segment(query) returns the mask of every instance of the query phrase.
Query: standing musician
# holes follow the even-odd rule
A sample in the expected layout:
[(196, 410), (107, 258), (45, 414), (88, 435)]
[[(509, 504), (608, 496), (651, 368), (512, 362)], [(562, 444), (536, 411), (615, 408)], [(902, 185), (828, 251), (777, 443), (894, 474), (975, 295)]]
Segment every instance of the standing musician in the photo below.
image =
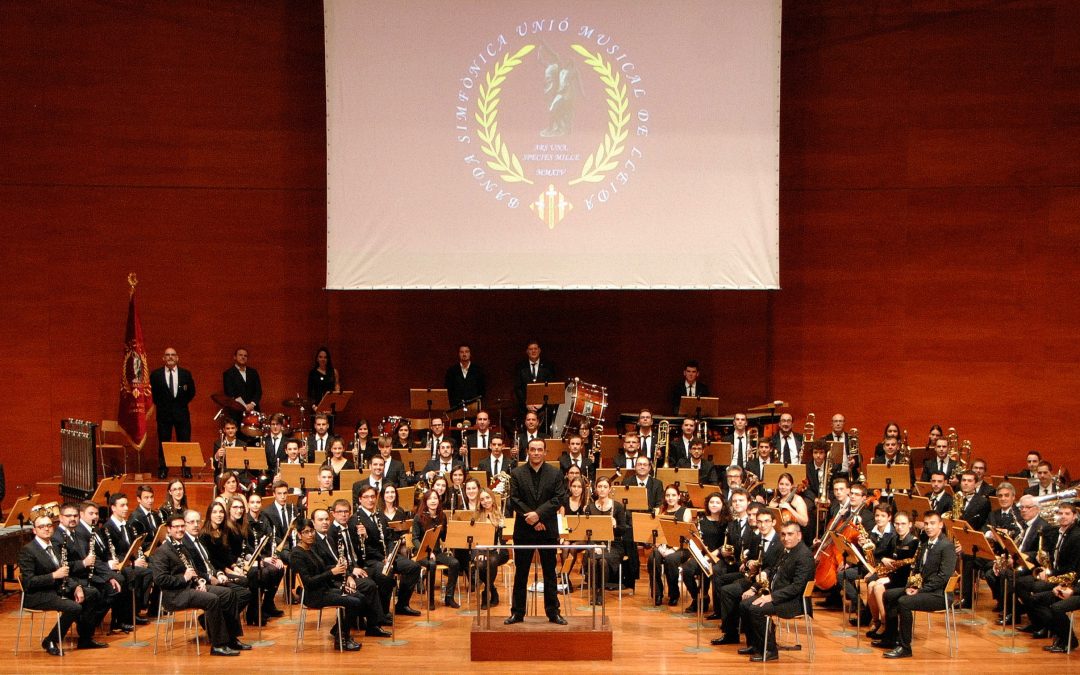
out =
[(715, 484), (718, 480), (714, 473), (715, 469), (713, 463), (708, 460), (703, 458), (704, 448), (704, 441), (695, 437), (691, 444), (689, 457), (678, 461), (677, 468), (687, 468), (697, 471), (696, 482), (700, 485)]
[(562, 453), (559, 459), (561, 470), (565, 475), (571, 466), (576, 466), (580, 469), (583, 476), (590, 477), (594, 475), (594, 469), (592, 461), (584, 452), (584, 441), (579, 434), (572, 434), (567, 441), (567, 450)]
[[(247, 348), (241, 347), (234, 352), (234, 364), (223, 372), (222, 380), (225, 395), (235, 400), (243, 406), (246, 411), (250, 412), (258, 409), (262, 395), (261, 381), (258, 372), (253, 368), (247, 365), (249, 356)], [(239, 421), (239, 417), (235, 411), (229, 411), (233, 418)]]
[[(740, 617), (740, 606), (741, 600), (756, 596), (755, 586), (759, 573), (773, 568), (780, 555), (782, 547), (776, 532), (772, 513), (760, 504), (751, 504), (747, 513), (752, 513), (750, 523), (757, 528), (757, 535), (746, 535), (742, 541), (742, 563), (737, 571), (726, 575), (720, 580), (723, 582), (730, 578), (720, 589), (719, 605), (721, 637), (713, 642), (718, 645), (739, 643), (737, 628)], [(747, 634), (747, 644), (750, 645), (749, 624), (745, 621), (742, 625), (742, 632)], [(745, 650), (744, 654), (752, 653)]]
[[(350, 523), (364, 542), (366, 551), (366, 570), (379, 587), (384, 613), (389, 613), (390, 596), (393, 588), (395, 574), (400, 578), (394, 613), (405, 616), (418, 616), (422, 613), (410, 607), (410, 600), (420, 577), (420, 566), (408, 557), (396, 554), (387, 576), (382, 573), (386, 559), (393, 549), (393, 543), (389, 535), (389, 522), (383, 514), (378, 512), (378, 498), (381, 493), (369, 485), (361, 489), (359, 496), (359, 505)], [(394, 491), (394, 497), (396, 500), (396, 487), (390, 486)]]
[(771, 447), (776, 449), (779, 462), (786, 465), (801, 463), (803, 439), (802, 434), (792, 431), (793, 419), (791, 413), (782, 413), (779, 419), (779, 431), (771, 438)]
[(709, 397), (709, 388), (705, 383), (699, 381), (700, 369), (698, 361), (694, 360), (687, 360), (684, 365), (682, 382), (677, 384), (672, 388), (670, 396), (673, 414), (678, 415), (680, 410), (681, 398), (685, 396), (694, 397)]
[[(747, 433), (748, 419), (746, 413), (740, 412), (733, 415), (733, 430), (732, 434), (722, 437), (723, 442), (732, 443), (732, 453), (727, 465), (743, 467), (751, 458), (751, 446), (749, 437)], [(717, 464), (727, 458), (714, 458)]]
[[(913, 530), (911, 517), (908, 513), (900, 512), (893, 519), (893, 525), (896, 533), (895, 546), (891, 554), (876, 558), (878, 565), (876, 569), (869, 571), (865, 578), (867, 583), (867, 593), (866, 604), (871, 616), (872, 625), (866, 635), (873, 639), (879, 639), (883, 637), (881, 630), (885, 623), (884, 593), (887, 589), (905, 587), (908, 579), (919, 540)], [(875, 506), (875, 519), (878, 512)]]
[[(189, 556), (183, 542), (185, 535), (185, 514), (177, 513), (170, 516), (168, 524), (168, 539), (151, 554), (150, 563), (154, 584), (163, 593), (162, 602), (165, 610), (174, 612), (190, 608), (203, 609), (203, 620), (211, 646), (211, 655), (222, 656), (237, 656), (243, 650), (252, 648), (239, 640), (242, 630), (238, 618), (239, 612), (238, 597), (235, 591), (201, 577)], [(199, 514), (191, 512), (197, 518)]]
[(444, 386), (448, 391), (448, 396), (451, 406), (455, 407), (482, 397), (486, 396), (486, 384), (483, 369), (471, 361), (471, 347), (467, 344), (461, 344), (458, 348), (458, 363), (449, 367), (444, 375)]
[(889, 589), (885, 593), (886, 624), (881, 639), (873, 641), (872, 646), (888, 650), (882, 655), (888, 659), (909, 658), (913, 655), (911, 647), (913, 619), (913, 611), (939, 611), (945, 609), (944, 588), (955, 569), (957, 560), (954, 545), (943, 533), (943, 520), (937, 512), (923, 513), (924, 529), (927, 539), (917, 554), (906, 587)]
[(513, 392), (520, 416), (528, 412), (535, 413), (539, 418), (545, 415), (544, 405), (527, 405), (527, 385), (531, 383), (545, 383), (557, 380), (557, 369), (550, 361), (541, 358), (541, 348), (537, 340), (529, 340), (526, 346), (525, 358), (516, 365), (513, 372)]
[(368, 601), (373, 621), (367, 625), (366, 635), (373, 637), (387, 637), (391, 634), (380, 627), (393, 622), (387, 610), (393, 585), (393, 579), (380, 574), (378, 579), (368, 569), (369, 563), (375, 563), (381, 572), (382, 560), (374, 561), (367, 548), (367, 531), (361, 529), (351, 517), (352, 513), (350, 503), (345, 499), (337, 499), (331, 506), (332, 519), (326, 534), (327, 542), (339, 557), (343, 554), (347, 563), (347, 575), (354, 594), (363, 597)]
[(598, 563), (606, 566), (606, 574), (597, 567), (599, 578), (591, 580), (591, 590), (590, 603), (596, 605), (602, 604), (604, 587), (601, 586), (601, 578), (605, 577), (609, 585), (618, 584), (618, 573), (626, 551), (631, 550), (636, 551), (632, 562), (637, 565), (636, 549), (627, 549), (625, 539), (628, 533), (627, 512), (624, 505), (611, 498), (611, 479), (601, 476), (596, 479), (594, 487), (597, 499), (585, 505), (585, 514), (592, 516), (611, 515), (615, 539), (607, 542), (608, 546), (598, 554), (596, 550), (591, 550), (586, 553), (590, 557), (600, 556)]
[[(723, 567), (721, 548), (726, 543), (725, 536), (729, 519), (726, 512), (722, 496), (719, 492), (713, 492), (706, 496), (702, 511), (698, 514), (697, 527), (706, 550), (701, 553), (717, 561), (712, 563), (713, 575), (722, 573)], [(698, 575), (701, 571), (697, 563), (693, 558), (689, 558), (681, 566), (682, 578), (691, 601), (685, 611), (689, 613), (697, 613), (699, 599)], [(702, 600), (706, 608), (709, 604), (709, 595), (707, 592)]]
[[(506, 564), (509, 560), (509, 549), (500, 549), (496, 551), (477, 552), (474, 556), (477, 572), (477, 584), (482, 587), (480, 609), (487, 609), (498, 605), (500, 601), (498, 593), (497, 582), (498, 567)], [(489, 523), (495, 526), (495, 531), (493, 544), (501, 544), (504, 525), (504, 517), (496, 502), (493, 494), (488, 489), (481, 489), (474, 515), (475, 522)]]
[(195, 384), (190, 371), (178, 366), (179, 358), (176, 349), (170, 346), (165, 349), (163, 357), (164, 366), (150, 372), (150, 383), (155, 412), (159, 444), (158, 460), (158, 479), (165, 479), (168, 473), (163, 450), (163, 442), (172, 441), (174, 429), (177, 442), (189, 442), (191, 438), (191, 427), (189, 405), (196, 393)]
[(478, 469), (486, 472), (488, 484), (491, 483), (494, 477), (504, 472), (508, 474), (517, 466), (517, 461), (505, 455), (505, 440), (501, 434), (494, 434), (490, 440), (489, 448), (490, 454), (479, 462)]
[[(815, 567), (813, 555), (802, 539), (802, 529), (792, 522), (783, 525), (779, 536), (783, 549), (769, 573), (769, 587), (759, 591), (752, 589), (746, 591), (740, 604), (740, 612), (748, 629), (748, 647), (738, 652), (742, 654), (751, 654), (750, 661), (761, 662), (777, 660), (778, 656), (774, 623), (768, 636), (765, 632), (766, 616), (792, 618), (803, 612), (802, 599), (807, 583), (813, 580)], [(769, 648), (766, 652), (766, 642)]]
[[(511, 475), (510, 508), (515, 517), (514, 540), (519, 545), (557, 545), (559, 533), (557, 516), (558, 508), (565, 498), (566, 486), (561, 472), (546, 463), (546, 446), (542, 439), (535, 439), (527, 445), (528, 462), (514, 469)], [(524, 548), (517, 551), (511, 615), (503, 623), (512, 624), (524, 621), (530, 564), (536, 549)], [(556, 575), (556, 553), (554, 549), (540, 549), (539, 554), (544, 580), (544, 605), (549, 622), (563, 626), (567, 623), (560, 613)], [(648, 463), (648, 458), (640, 457), (638, 461)]]
[(436, 526), (443, 526), (433, 549), (427, 552), (419, 564), (426, 569), (428, 594), (428, 610), (435, 610), (435, 593), (437, 565), (446, 565), (446, 594), (444, 600), (445, 606), (455, 609), (461, 607), (455, 600), (454, 595), (460, 570), (460, 565), (457, 558), (444, 550), (441, 543), (445, 541), (447, 522), (441, 497), (433, 487), (424, 495), (423, 504), (413, 520), (412, 531), (414, 554), (419, 552), (419, 548), (427, 531)]
[(371, 620), (371, 603), (365, 597), (355, 594), (355, 586), (347, 572), (348, 564), (331, 546), (326, 537), (330, 524), (330, 516), (326, 510), (319, 508), (312, 513), (314, 520), (301, 517), (297, 520), (298, 542), (292, 553), (291, 566), (300, 577), (303, 585), (303, 602), (305, 606), (314, 608), (333, 607), (343, 607), (345, 616), (344, 623), (338, 621), (330, 633), (335, 639), (335, 648), (344, 651), (358, 651), (362, 646), (353, 640), (350, 635), (352, 627), (366, 617)]
[[(679, 568), (689, 557), (689, 551), (679, 546), (680, 542), (669, 542), (665, 544), (659, 544), (653, 548), (648, 561), (648, 571), (654, 595), (654, 604), (659, 607), (662, 603), (665, 577), (668, 585), (668, 606), (677, 606), (680, 598), (679, 583)], [(678, 488), (674, 485), (668, 485), (664, 490), (663, 503), (656, 512), (656, 516), (673, 518), (677, 522), (691, 522), (691, 512), (682, 504)]]
[(935, 442), (934, 450), (935, 454), (924, 461), (922, 472), (920, 480), (923, 482), (932, 481), (932, 477), (935, 472), (940, 473), (948, 478), (954, 471), (956, 467), (956, 461), (949, 458), (949, 441), (945, 438), (938, 438)]
[(54, 656), (61, 656), (59, 645), (72, 623), (77, 624), (79, 649), (94, 649), (108, 646), (93, 639), (94, 632), (104, 616), (107, 607), (101, 595), (93, 588), (70, 576), (73, 560), (69, 559), (69, 549), (63, 543), (57, 544), (52, 541), (54, 526), (50, 516), (43, 513), (33, 519), (34, 538), (19, 550), (18, 563), (24, 595), (24, 607), (29, 609), (61, 612), (56, 627), (46, 635), (41, 644), (44, 650)]

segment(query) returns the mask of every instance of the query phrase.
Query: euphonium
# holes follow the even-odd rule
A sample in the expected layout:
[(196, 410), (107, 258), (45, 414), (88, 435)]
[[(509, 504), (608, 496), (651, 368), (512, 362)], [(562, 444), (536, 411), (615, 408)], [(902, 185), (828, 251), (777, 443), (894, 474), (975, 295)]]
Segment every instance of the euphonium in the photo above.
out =
[(1039, 505), (1040, 515), (1048, 524), (1056, 524), (1056, 508), (1059, 503), (1064, 500), (1073, 500), (1077, 495), (1077, 489), (1070, 489), (1059, 492), (1053, 494), (1036, 497), (1035, 501)]
[(666, 467), (669, 446), (670, 430), (670, 423), (666, 420), (661, 420), (658, 425), (658, 430), (657, 447), (655, 455), (655, 468), (661, 468)]

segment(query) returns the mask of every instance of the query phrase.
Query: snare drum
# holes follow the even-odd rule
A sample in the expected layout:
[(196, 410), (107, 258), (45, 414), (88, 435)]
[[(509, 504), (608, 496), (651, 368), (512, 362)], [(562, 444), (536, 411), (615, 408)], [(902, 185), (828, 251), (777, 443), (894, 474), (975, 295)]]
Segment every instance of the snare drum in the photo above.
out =
[(263, 434), (263, 426), (266, 421), (265, 415), (257, 411), (248, 411), (242, 416), (240, 428), (243, 434), (252, 437), (261, 437)]
[(576, 378), (565, 386), (565, 402), (559, 406), (552, 428), (552, 437), (566, 439), (569, 435), (577, 433), (583, 427), (591, 428), (602, 421), (607, 405), (607, 396), (606, 387), (585, 383)]

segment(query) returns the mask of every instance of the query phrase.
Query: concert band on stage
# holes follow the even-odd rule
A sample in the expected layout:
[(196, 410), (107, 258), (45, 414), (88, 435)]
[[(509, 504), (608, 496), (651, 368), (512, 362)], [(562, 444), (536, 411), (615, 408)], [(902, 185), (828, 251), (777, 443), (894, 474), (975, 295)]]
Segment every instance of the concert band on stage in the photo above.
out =
[[(377, 426), (361, 418), (349, 439), (335, 432), (335, 415), (313, 410), (322, 396), (343, 392), (328, 349), (320, 347), (308, 379), (308, 400), (295, 399), (311, 426), (283, 414), (261, 415), (262, 385), (245, 348), (236, 349), (233, 365), (223, 373), (222, 425), (212, 453), (215, 493), (206, 509), (191, 510), (184, 480), (170, 481), (158, 505), (152, 486), (110, 495), (106, 504), (64, 503), (57, 514), (33, 517), (34, 538), (18, 555), (27, 608), (60, 610), (60, 621), (41, 643), (46, 652), (58, 655), (67, 629), (76, 623), (79, 648), (103, 648), (93, 631), (111, 614), (110, 631), (127, 632), (156, 618), (158, 610), (200, 609), (212, 655), (235, 656), (246, 650), (243, 626), (261, 626), (283, 615), (275, 598), (316, 608), (344, 608), (329, 636), (340, 651), (360, 650), (359, 637), (384, 638), (396, 618), (422, 615), (409, 604), (418, 592), (433, 612), (441, 583), (444, 607), (459, 608), (459, 577), (484, 609), (501, 604), (495, 575), (510, 559), (539, 561), (547, 621), (564, 626), (557, 573), (577, 569), (592, 604), (603, 604), (607, 592), (645, 590), (652, 605), (682, 608), (718, 623), (714, 646), (740, 645), (736, 652), (757, 662), (779, 659), (775, 622), (816, 610), (841, 610), (892, 660), (913, 656), (914, 612), (975, 608), (981, 580), (990, 587), (997, 624), (1015, 625), (1057, 654), (1077, 645), (1068, 616), (1079, 607), (1080, 540), (1074, 491), (1065, 473), (1033, 450), (997, 474), (950, 430), (934, 425), (913, 453), (906, 430), (891, 421), (864, 458), (858, 432), (837, 412), (826, 435), (815, 439), (811, 414), (800, 434), (791, 413), (735, 414), (723, 429), (699, 416), (681, 414), (687, 397), (708, 396), (698, 362), (688, 361), (671, 393), (674, 418), (641, 409), (611, 444), (597, 425), (582, 419), (551, 440), (559, 407), (527, 403), (526, 387), (557, 377), (537, 342), (530, 341), (512, 376), (518, 423), (496, 424), (481, 402), (488, 386), (466, 343), (443, 378), (457, 416), (437, 414), (428, 419), (386, 418)], [(191, 437), (187, 406), (195, 392), (194, 379), (171, 346), (152, 378), (161, 441)], [(567, 518), (610, 516), (614, 538), (578, 555), (564, 549)], [(494, 526), (494, 544), (525, 546), (514, 551), (446, 548), (447, 526), (459, 518)], [(634, 511), (693, 526), (695, 538), (657, 543), (634, 533)], [(531, 564), (516, 565), (507, 625), (525, 621)], [(229, 448), (262, 447), (266, 468), (228, 467)], [(308, 463), (319, 470), (297, 484), (285, 480)]]

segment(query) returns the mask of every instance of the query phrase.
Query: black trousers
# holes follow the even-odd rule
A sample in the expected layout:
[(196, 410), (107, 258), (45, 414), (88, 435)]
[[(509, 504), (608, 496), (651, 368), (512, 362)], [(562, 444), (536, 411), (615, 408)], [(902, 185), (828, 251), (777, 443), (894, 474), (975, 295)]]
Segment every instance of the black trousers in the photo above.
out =
[(60, 611), (61, 615), (57, 624), (44, 640), (59, 643), (67, 632), (72, 624), (76, 624), (80, 639), (89, 639), (93, 637), (94, 630), (101, 621), (108, 608), (101, 594), (95, 589), (91, 587), (83, 587), (84, 597), (83, 602), (79, 603), (72, 599), (57, 595), (50, 597), (45, 600), (26, 604), (26, 608), (39, 610)]
[(509, 559), (509, 552), (506, 548), (495, 551), (488, 551), (475, 555), (474, 560), (476, 565), (477, 583), (478, 587), (483, 585), (482, 600), (489, 600), (493, 597), (498, 598), (498, 590), (494, 583), (499, 567), (506, 564)]
[[(739, 608), (742, 594), (751, 587), (751, 583), (742, 572), (733, 572), (722, 576), (714, 583), (721, 583), (718, 606), (721, 617), (721, 630), (726, 635), (732, 635), (736, 633), (740, 616)], [(744, 631), (748, 628), (744, 623)]]
[(187, 609), (203, 609), (206, 632), (213, 647), (227, 646), (243, 632), (238, 617), (241, 606), (239, 594), (236, 589), (225, 586), (215, 586), (208, 584), (203, 592), (192, 588), (165, 595), (164, 608), (170, 611), (177, 611)]
[(253, 622), (258, 618), (260, 610), (259, 601), (261, 594), (262, 598), (261, 611), (264, 619), (266, 615), (266, 611), (275, 607), (274, 598), (285, 572), (284, 568), (280, 569), (265, 565), (261, 561), (257, 564), (253, 564), (247, 574), (248, 586), (252, 590), (250, 599), (247, 605), (247, 618), (249, 622)]
[[(688, 593), (693, 601), (697, 601), (699, 592), (699, 579), (702, 571), (696, 560), (690, 557), (681, 565), (682, 575), (682, 579)], [(710, 590), (715, 588), (710, 581), (712, 577), (718, 576), (722, 573), (723, 563), (712, 563), (713, 576), (703, 582)], [(715, 607), (719, 607), (719, 601), (715, 594), (712, 595), (713, 603)], [(707, 602), (710, 596), (706, 594), (702, 601)]]
[[(740, 602), (739, 611), (743, 621), (743, 625), (748, 637), (748, 645), (759, 651), (764, 650), (766, 621), (767, 617), (776, 615), (776, 610), (772, 601), (759, 605), (752, 604), (762, 594), (758, 593)], [(771, 648), (769, 654), (777, 654), (775, 635), (775, 624), (770, 627), (769, 642)]]
[(156, 421), (159, 443), (159, 467), (165, 467), (165, 459), (163, 449), (163, 442), (172, 441), (174, 429), (177, 442), (189, 442), (191, 438), (191, 430), (190, 413), (185, 409), (184, 411), (173, 415), (158, 416)]
[(459, 564), (457, 558), (443, 550), (436, 554), (434, 560), (426, 560), (420, 563), (427, 569), (428, 587), (429, 602), (433, 601), (435, 594), (435, 586), (437, 581), (436, 574), (436, 565), (445, 565), (447, 568), (447, 579), (446, 598), (453, 598), (455, 594), (455, 590), (460, 570)]
[(897, 644), (907, 650), (911, 649), (913, 618), (913, 611), (939, 611), (945, 609), (945, 599), (942, 591), (926, 592), (921, 591), (913, 595), (907, 595), (906, 588), (894, 588), (886, 590), (884, 598), (886, 613), (886, 630), (884, 639), (888, 641), (896, 640)]
[(309, 602), (305, 597), (305, 603), (308, 607), (319, 608), (341, 606), (345, 611), (345, 622), (343, 626), (337, 622), (331, 632), (335, 635), (340, 634), (343, 641), (349, 639), (352, 627), (357, 625), (362, 620), (366, 620), (368, 627), (375, 627), (379, 620), (380, 613), (376, 603), (372, 602), (370, 597), (361, 593), (351, 594), (343, 594), (335, 590), (326, 593), (317, 601)]
[[(679, 581), (679, 569), (689, 556), (689, 552), (684, 549), (679, 549), (662, 556), (658, 548), (653, 548), (649, 559), (648, 570), (653, 587), (652, 591), (656, 599), (662, 599), (666, 580), (668, 600), (677, 602), (680, 596)], [(662, 575), (657, 572), (662, 571)]]
[[(526, 615), (528, 584), (534, 553), (538, 553), (542, 570), (544, 587), (544, 603), (546, 615), (550, 618), (560, 614), (560, 605), (558, 597), (556, 566), (556, 549), (542, 549), (522, 548), (515, 551), (515, 574), (511, 610), (512, 614), (522, 616)], [(518, 543), (547, 544), (554, 544), (558, 541), (529, 541), (525, 540)]]

